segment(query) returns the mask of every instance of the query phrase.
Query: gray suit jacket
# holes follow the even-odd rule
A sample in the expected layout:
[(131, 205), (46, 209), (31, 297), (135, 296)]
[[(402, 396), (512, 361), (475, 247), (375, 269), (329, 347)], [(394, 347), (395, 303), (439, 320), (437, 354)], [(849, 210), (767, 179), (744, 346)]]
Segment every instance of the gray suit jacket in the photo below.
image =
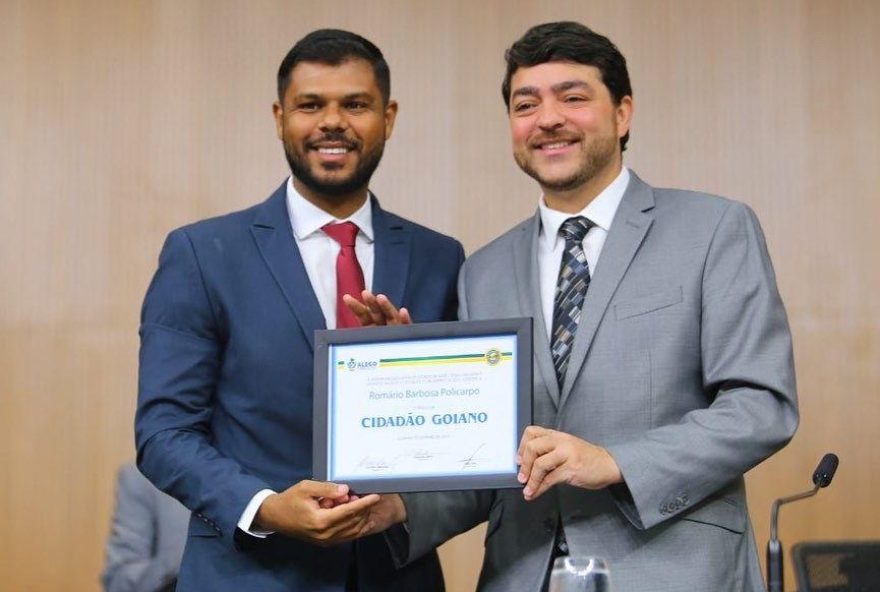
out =
[(102, 577), (103, 588), (108, 592), (155, 592), (173, 589), (173, 583), (178, 573), (185, 543), (190, 512), (176, 500), (158, 490), (131, 463), (120, 468), (117, 482), (116, 505), (106, 549), (106, 564)]
[(534, 420), (537, 425), (552, 427), (609, 448), (627, 484), (594, 492), (560, 485), (532, 502), (524, 502), (520, 490), (405, 495), (410, 533), (409, 557), (416, 557), (437, 544), (488, 519), (485, 557), (478, 589), (488, 592), (540, 590), (548, 569), (557, 521), (561, 519), (572, 554), (603, 556), (610, 564), (615, 592), (735, 592), (764, 589), (746, 505), (743, 474), (786, 444), (795, 432), (798, 420), (790, 333), (761, 230), (753, 212), (741, 203), (693, 192), (652, 188), (633, 175), (614, 220), (590, 284), (563, 388), (557, 387), (540, 303), (536, 250), (540, 221), (537, 214), (469, 257), (458, 279), (462, 320), (530, 316), (535, 320)]

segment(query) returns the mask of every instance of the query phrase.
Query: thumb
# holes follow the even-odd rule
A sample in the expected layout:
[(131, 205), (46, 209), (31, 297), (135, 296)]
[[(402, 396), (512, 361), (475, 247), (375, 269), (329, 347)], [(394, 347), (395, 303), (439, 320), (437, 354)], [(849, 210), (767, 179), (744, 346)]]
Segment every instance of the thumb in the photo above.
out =
[(305, 480), (299, 483), (301, 491), (310, 497), (319, 498), (336, 498), (344, 496), (348, 493), (349, 489), (348, 485), (325, 482)]

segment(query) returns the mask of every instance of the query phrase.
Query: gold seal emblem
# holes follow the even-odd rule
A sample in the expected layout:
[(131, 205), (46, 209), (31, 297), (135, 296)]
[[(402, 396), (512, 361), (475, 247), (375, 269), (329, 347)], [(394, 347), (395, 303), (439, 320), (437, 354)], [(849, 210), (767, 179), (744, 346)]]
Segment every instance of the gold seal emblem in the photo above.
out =
[(485, 355), (485, 359), (487, 363), (491, 366), (497, 365), (501, 359), (501, 352), (497, 349), (494, 348), (487, 351)]

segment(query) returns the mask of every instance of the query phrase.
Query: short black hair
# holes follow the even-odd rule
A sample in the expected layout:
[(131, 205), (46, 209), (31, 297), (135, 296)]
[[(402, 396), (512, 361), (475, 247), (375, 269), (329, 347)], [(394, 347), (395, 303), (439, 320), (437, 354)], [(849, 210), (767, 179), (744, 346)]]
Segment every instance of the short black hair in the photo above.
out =
[(332, 66), (336, 66), (353, 59), (363, 59), (372, 66), (376, 82), (386, 106), (390, 100), (390, 73), (388, 65), (380, 49), (366, 38), (348, 31), (336, 29), (320, 29), (310, 33), (298, 41), (290, 50), (280, 64), (277, 77), (278, 100), (283, 103), (284, 95), (289, 85), (293, 69), (301, 62), (313, 62)]
[[(506, 71), (502, 86), (502, 95), (506, 106), (509, 110), (511, 78), (519, 68), (530, 67), (553, 61), (572, 62), (596, 67), (600, 72), (602, 80), (609, 90), (615, 104), (619, 105), (624, 96), (633, 96), (625, 58), (614, 44), (606, 37), (593, 31), (581, 23), (569, 21), (561, 21), (542, 24), (532, 27), (505, 52)], [(629, 132), (620, 139), (621, 151), (625, 150), (629, 137)]]

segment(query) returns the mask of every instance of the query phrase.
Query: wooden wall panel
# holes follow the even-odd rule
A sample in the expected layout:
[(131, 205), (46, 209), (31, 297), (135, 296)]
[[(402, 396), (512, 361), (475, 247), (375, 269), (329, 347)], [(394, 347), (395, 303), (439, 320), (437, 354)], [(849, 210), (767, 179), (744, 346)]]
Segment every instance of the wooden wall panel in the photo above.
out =
[[(801, 429), (790, 446), (749, 474), (750, 500), (759, 546), (765, 544), (771, 499), (809, 486), (809, 475), (823, 451), (836, 450), (843, 461), (834, 485), (815, 499), (783, 510), (781, 533), (787, 545), (808, 538), (880, 538), (870, 499), (880, 485), (874, 435), (880, 427), (880, 299), (879, 242), (873, 228), (880, 217), (880, 74), (874, 63), (880, 52), (880, 5), (869, 0), (709, 3), (696, 0), (528, 3), (521, 0), (429, 4), (395, 1), (312, 3), (281, 1), (8, 1), (0, 3), (0, 361), (0, 512), (7, 517), (0, 545), (0, 577), (9, 590), (96, 590), (117, 464), (131, 457), (139, 304), (166, 232), (182, 223), (253, 204), (284, 180), (286, 167), (271, 118), (276, 66), (291, 44), (314, 27), (331, 26), (354, 29), (382, 46), (389, 60), (401, 117), (373, 185), (386, 207), (461, 238), (470, 252), (533, 212), (540, 191), (513, 163), (500, 91), (503, 50), (531, 24), (556, 19), (578, 19), (611, 36), (629, 59), (637, 112), (626, 162), (650, 183), (718, 192), (750, 203), (763, 223), (794, 333), (802, 411)], [(444, 546), (442, 553), (450, 592), (472, 590), (480, 562), (483, 527)]]

